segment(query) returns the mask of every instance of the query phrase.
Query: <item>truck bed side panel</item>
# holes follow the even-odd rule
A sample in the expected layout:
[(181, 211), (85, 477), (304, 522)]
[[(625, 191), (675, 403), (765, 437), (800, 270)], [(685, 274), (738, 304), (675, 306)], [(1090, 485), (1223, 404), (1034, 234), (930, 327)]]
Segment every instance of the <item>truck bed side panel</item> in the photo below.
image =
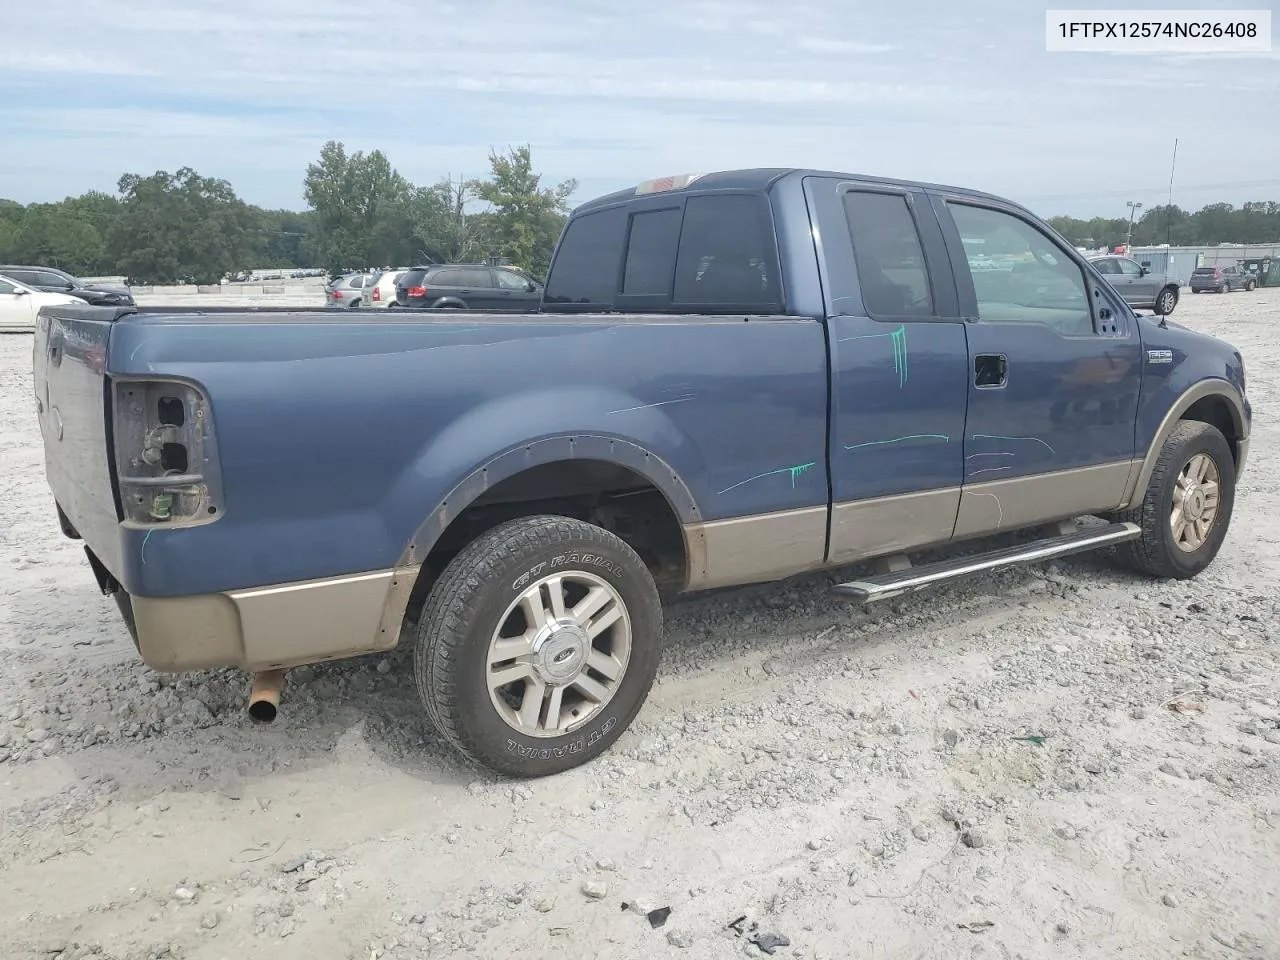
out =
[(112, 570), (131, 591), (146, 596), (197, 594), (389, 569), (401, 558), (418, 528), (454, 487), (495, 457), (536, 440), (581, 435), (622, 439), (652, 453), (685, 483), (698, 510), (682, 521), (713, 521), (827, 506), (825, 349), (821, 324), (813, 320), (627, 316), (541, 320), (476, 316), (334, 324), (299, 315), (290, 319), (204, 322), (140, 316), (115, 324), (109, 361), (112, 374), (181, 376), (202, 385), (210, 399), (221, 462), (225, 507), (220, 520), (195, 528), (151, 532), (125, 531), (124, 565)]

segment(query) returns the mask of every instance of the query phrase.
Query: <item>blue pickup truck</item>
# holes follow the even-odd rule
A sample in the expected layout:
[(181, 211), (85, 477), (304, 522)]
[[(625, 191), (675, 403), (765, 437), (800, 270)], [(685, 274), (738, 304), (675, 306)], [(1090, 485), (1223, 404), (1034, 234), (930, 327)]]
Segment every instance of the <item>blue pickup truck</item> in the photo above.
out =
[(1226, 534), (1252, 423), (1241, 354), (1226, 343), (1132, 309), (1064, 239), (1025, 209), (991, 195), (949, 187), (808, 170), (758, 169), (659, 179), (590, 202), (573, 211), (555, 253), (537, 315), (400, 311), (355, 321), (318, 310), (188, 312), (70, 305), (41, 310), (34, 347), (34, 382), (48, 476), (64, 534), (82, 540), (99, 587), (117, 601), (145, 663), (168, 672), (237, 664), (255, 675), (250, 714), (271, 718), (287, 668), (389, 649), (411, 636), (421, 699), (443, 736), (467, 756), (507, 775), (538, 776), (577, 766), (610, 747), (641, 709), (658, 667), (662, 632), (661, 594), (767, 581), (868, 561), (835, 592), (865, 604), (976, 571), (1103, 547), (1151, 577), (1192, 578), (1214, 559)]

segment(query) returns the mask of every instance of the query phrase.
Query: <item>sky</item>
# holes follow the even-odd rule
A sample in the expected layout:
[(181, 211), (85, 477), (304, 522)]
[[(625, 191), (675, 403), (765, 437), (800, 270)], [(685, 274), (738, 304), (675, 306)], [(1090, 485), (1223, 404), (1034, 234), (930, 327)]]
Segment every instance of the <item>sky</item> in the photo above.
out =
[[(1167, 200), (1173, 139), (1178, 138), (1174, 202), (1191, 210), (1210, 202), (1280, 199), (1280, 41), (1269, 54), (1090, 54), (1045, 52), (1045, 5), (1019, 0), (914, 0), (907, 2), (776, 0), (468, 0), (466, 4), (405, 0), (17, 0), (4, 17), (6, 41), (0, 48), (0, 195), (20, 202), (51, 201), (93, 189), (114, 192), (119, 175), (190, 167), (227, 180), (250, 203), (301, 210), (304, 171), (328, 138), (342, 140), (350, 151), (380, 149), (414, 182), (485, 174), (489, 149), (528, 143), (545, 184), (576, 178), (574, 203), (657, 176), (757, 166), (798, 166), (939, 182), (986, 190), (1026, 204), (1041, 215), (1126, 216), (1126, 199), (1153, 205)], [(1187, 7), (1273, 9), (1278, 0), (1197, 1)], [(1165, 8), (1172, 4), (1130, 0), (1117, 8)], [(1053, 8), (1109, 6), (1058, 1)]]

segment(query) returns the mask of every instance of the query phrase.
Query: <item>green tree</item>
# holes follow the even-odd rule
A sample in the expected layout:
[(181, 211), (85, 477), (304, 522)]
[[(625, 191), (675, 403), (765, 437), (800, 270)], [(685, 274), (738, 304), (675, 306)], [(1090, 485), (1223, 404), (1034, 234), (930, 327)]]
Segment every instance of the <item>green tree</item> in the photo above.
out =
[(34, 204), (28, 207), (17, 236), (18, 255), (22, 262), (55, 266), (72, 273), (95, 273), (104, 263), (104, 238), (92, 222), (79, 216), (70, 199), (55, 204)]
[(315, 214), (310, 211), (268, 210), (252, 207), (252, 213), (256, 220), (253, 240), (245, 268), (273, 268), (310, 266), (313, 262), (307, 249), (307, 241), (314, 228)]
[(172, 174), (160, 170), (149, 178), (127, 173), (120, 178), (121, 208), (108, 236), (109, 245), (117, 252), (117, 269), (127, 275), (132, 283), (148, 284), (184, 282), (217, 283), (227, 274), (243, 267), (249, 254), (254, 217), (250, 207), (238, 198), (228, 181), (202, 177), (193, 169), (185, 167)]
[(455, 182), (451, 176), (446, 176), (430, 187), (417, 188), (412, 202), (414, 235), (422, 252), (433, 261), (451, 263), (471, 261), (485, 255), (480, 216), (468, 212), (467, 206), (475, 197), (473, 182), (461, 179)]
[(490, 151), (491, 172), (488, 179), (476, 182), (473, 188), (477, 196), (492, 207), (486, 220), (485, 240), (491, 251), (540, 278), (545, 275), (550, 259), (569, 210), (568, 199), (577, 187), (576, 180), (567, 180), (549, 188), (542, 188), (540, 176), (533, 171), (530, 146), (508, 148), (506, 155)]
[(25, 207), (15, 201), (0, 198), (0, 262), (12, 262), (18, 259), (18, 239), (22, 222), (25, 216)]
[(308, 166), (304, 182), (305, 198), (315, 214), (315, 227), (309, 246), (325, 267), (334, 272), (349, 268), (402, 263), (412, 258), (415, 248), (412, 184), (395, 170), (381, 151), (347, 153), (341, 141), (328, 141), (322, 148), (319, 161)]

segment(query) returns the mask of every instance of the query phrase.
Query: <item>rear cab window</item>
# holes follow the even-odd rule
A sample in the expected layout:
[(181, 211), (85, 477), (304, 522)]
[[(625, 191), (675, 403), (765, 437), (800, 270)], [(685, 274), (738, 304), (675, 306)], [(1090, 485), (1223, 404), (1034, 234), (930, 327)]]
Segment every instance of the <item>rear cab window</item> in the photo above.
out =
[(766, 196), (761, 193), (721, 193), (651, 196), (574, 217), (566, 229), (548, 279), (542, 305), (545, 311), (616, 310), (642, 312), (738, 313), (777, 314), (783, 310), (776, 245)]

